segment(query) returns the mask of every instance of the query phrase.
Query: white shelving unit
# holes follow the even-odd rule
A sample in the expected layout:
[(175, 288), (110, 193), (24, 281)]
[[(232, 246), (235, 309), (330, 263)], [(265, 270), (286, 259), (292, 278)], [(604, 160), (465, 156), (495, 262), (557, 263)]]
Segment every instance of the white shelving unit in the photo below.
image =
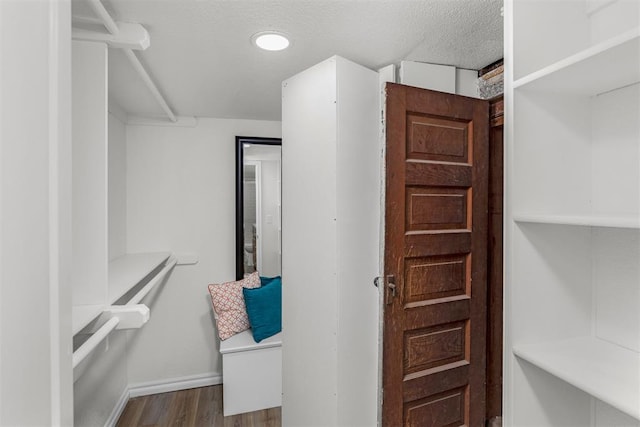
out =
[(512, 350), (516, 356), (531, 363), (621, 411), (635, 418), (640, 420), (640, 392), (637, 385), (638, 377), (629, 373), (640, 372), (640, 357), (638, 353), (603, 340), (591, 337), (581, 337), (561, 341), (516, 347)]
[[(380, 111), (378, 73), (338, 56), (334, 56), (284, 81), (282, 91), (282, 136), (282, 200), (300, 203), (283, 203), (282, 277), (296, 286), (283, 286), (282, 417), (283, 425), (376, 425), (378, 388), (377, 378), (378, 324), (378, 292), (370, 283), (379, 270), (378, 238), (380, 201), (379, 174), (380, 148), (378, 144)], [(324, 369), (308, 369), (315, 364), (323, 365)], [(313, 302), (303, 306), (295, 302), (302, 300)], [(309, 189), (313, 189), (313, 197), (309, 197)]]
[(505, 89), (506, 188), (505, 221), (505, 272), (504, 415), (505, 425), (572, 426), (640, 425), (640, 2), (633, 0), (510, 0), (505, 3)]
[(160, 266), (165, 264), (171, 255), (169, 252), (158, 252), (154, 253), (145, 253), (127, 254), (119, 257), (108, 263), (108, 298), (103, 304), (97, 304), (77, 305), (72, 308), (72, 320), (73, 334), (75, 335), (99, 316), (109, 307), (130, 291), (151, 273)]
[(514, 214), (513, 218), (515, 222), (526, 223), (554, 224), (565, 225), (574, 225), (585, 226), (604, 227), (621, 228), (640, 229), (640, 217), (631, 215), (622, 215), (618, 216), (606, 215), (553, 215), (519, 214)]
[[(110, 209), (114, 189), (109, 190), (110, 174), (123, 168), (110, 168), (108, 100), (108, 49), (104, 43), (94, 42), (72, 41), (72, 68), (74, 77), (72, 82), (73, 112), (73, 211), (72, 328), (73, 334), (95, 332), (97, 327), (92, 323), (103, 323), (117, 312), (122, 321), (117, 325), (117, 329), (126, 329), (130, 324), (142, 325), (149, 308), (131, 307), (131, 313), (140, 321), (134, 322), (126, 321), (123, 307), (110, 307), (144, 280), (151, 273), (163, 264), (167, 264), (166, 274), (176, 264), (167, 261), (171, 254), (166, 252), (125, 254), (110, 260)], [(124, 252), (124, 245), (119, 245), (118, 253)], [(146, 289), (144, 294), (150, 290), (152, 284)], [(82, 330), (91, 324), (90, 330)], [(158, 283), (163, 276), (153, 282)]]
[[(525, 89), (543, 92), (557, 92), (593, 96), (632, 84), (637, 82), (637, 70), (630, 66), (611, 67), (610, 64), (631, 63), (637, 63), (640, 59), (640, 30), (633, 29), (621, 35), (597, 44), (517, 80), (513, 84), (513, 89)], [(607, 70), (603, 73), (594, 73), (593, 70)]]

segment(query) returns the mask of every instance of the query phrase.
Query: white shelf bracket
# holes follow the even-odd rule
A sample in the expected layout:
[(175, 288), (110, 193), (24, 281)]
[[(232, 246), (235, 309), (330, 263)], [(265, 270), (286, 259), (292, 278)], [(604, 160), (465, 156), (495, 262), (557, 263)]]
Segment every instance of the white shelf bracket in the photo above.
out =
[(80, 347), (73, 352), (72, 359), (72, 365), (74, 369), (95, 350), (103, 340), (105, 340), (113, 330), (134, 329), (140, 328), (150, 319), (150, 310), (145, 304), (137, 304), (126, 306), (111, 306), (104, 311), (102, 316), (107, 318), (106, 322), (101, 325)]
[(105, 42), (109, 47), (138, 50), (146, 50), (150, 45), (150, 37), (148, 32), (141, 24), (127, 23), (116, 23), (119, 32), (113, 34), (89, 30), (80, 28), (72, 28), (72, 40), (96, 42)]
[(145, 304), (136, 304), (134, 305), (120, 306), (112, 306), (106, 309), (104, 313), (112, 318), (118, 318), (119, 322), (116, 328), (117, 330), (128, 329), (139, 329), (150, 319), (150, 310)]

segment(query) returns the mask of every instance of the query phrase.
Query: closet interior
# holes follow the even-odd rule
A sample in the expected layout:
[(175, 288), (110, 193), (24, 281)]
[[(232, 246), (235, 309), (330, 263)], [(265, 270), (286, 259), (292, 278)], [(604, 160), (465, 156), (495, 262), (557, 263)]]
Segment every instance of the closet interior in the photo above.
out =
[(505, 287), (505, 425), (640, 425), (640, 414), (640, 224), (640, 2), (621, 0), (555, 1), (518, 1), (506, 2), (505, 15), (506, 52), (505, 131), (506, 144)]
[(126, 253), (126, 158), (124, 125), (113, 122), (119, 120), (108, 112), (108, 46), (103, 43), (74, 40), (72, 44), (72, 156), (73, 233), (72, 252), (74, 267), (72, 274), (72, 329), (74, 336), (74, 354), (73, 363), (76, 379), (83, 369), (79, 366), (114, 329), (133, 329), (142, 327), (150, 317), (149, 307), (139, 302), (161, 282), (177, 262), (170, 252)]

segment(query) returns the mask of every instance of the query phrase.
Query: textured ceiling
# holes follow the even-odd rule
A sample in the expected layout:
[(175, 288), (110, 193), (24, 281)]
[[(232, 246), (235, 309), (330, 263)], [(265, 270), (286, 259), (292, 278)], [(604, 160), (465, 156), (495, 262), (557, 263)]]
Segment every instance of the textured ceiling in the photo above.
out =
[[(407, 60), (453, 65), (463, 68), (478, 69), (502, 57), (502, 19), (500, 15), (502, 0), (199, 0), (103, 0), (104, 5), (116, 21), (141, 23), (150, 32), (151, 45), (146, 51), (136, 53), (177, 115), (276, 120), (280, 119), (281, 81), (333, 55), (339, 55), (373, 69)], [(121, 51), (110, 49), (110, 96), (130, 114), (162, 117), (162, 113)], [(291, 48), (280, 52), (259, 51), (249, 41), (253, 34), (266, 30), (275, 30), (288, 34), (293, 42)], [(73, 16), (91, 16), (91, 11), (80, 2), (73, 2)]]

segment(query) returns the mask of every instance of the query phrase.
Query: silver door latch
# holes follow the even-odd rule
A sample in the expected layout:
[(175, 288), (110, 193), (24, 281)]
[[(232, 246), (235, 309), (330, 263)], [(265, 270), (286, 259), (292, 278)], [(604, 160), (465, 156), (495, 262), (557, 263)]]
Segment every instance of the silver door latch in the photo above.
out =
[(380, 280), (383, 278), (379, 276), (373, 279), (373, 283), (375, 287), (379, 288)]

